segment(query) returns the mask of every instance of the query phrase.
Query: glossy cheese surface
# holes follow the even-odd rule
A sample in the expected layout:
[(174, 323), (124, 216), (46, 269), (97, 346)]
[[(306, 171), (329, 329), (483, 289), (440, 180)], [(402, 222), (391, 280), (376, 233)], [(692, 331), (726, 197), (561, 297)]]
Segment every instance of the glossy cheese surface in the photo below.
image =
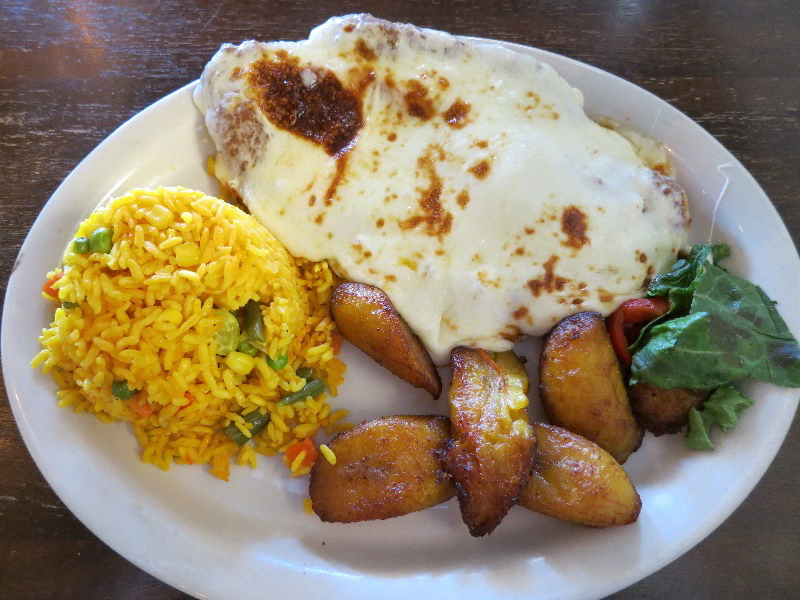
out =
[(207, 66), (194, 97), (217, 148), (216, 175), (236, 191), (250, 210), (296, 256), (329, 260), (345, 278), (381, 287), (439, 364), (448, 362), (451, 348), (462, 345), (498, 351), (509, 349), (521, 334), (542, 335), (563, 317), (585, 309), (608, 314), (624, 300), (639, 295), (651, 277), (669, 266), (686, 243), (689, 218), (684, 194), (674, 181), (645, 165), (628, 139), (586, 117), (582, 95), (546, 64), (496, 45), (467, 41), (442, 33), (357, 15), (332, 19), (314, 30), (307, 41), (224, 45)]

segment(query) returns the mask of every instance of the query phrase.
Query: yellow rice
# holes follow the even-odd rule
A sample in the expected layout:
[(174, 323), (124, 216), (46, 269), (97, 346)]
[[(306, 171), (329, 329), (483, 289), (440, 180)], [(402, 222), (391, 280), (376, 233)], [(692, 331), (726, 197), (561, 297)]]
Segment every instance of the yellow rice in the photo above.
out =
[[(41, 332), (41, 350), (31, 364), (50, 374), (59, 386), (59, 405), (90, 413), (105, 422), (130, 421), (141, 448), (141, 459), (167, 470), (172, 462), (209, 465), (211, 473), (227, 481), (231, 459), (238, 465), (256, 466), (256, 454), (273, 455), (284, 452), (300, 439), (312, 437), (320, 427), (330, 432), (343, 429), (344, 410), (332, 411), (325, 395), (285, 407), (276, 403), (285, 394), (299, 390), (305, 382), (294, 373), (301, 366), (312, 367), (315, 376), (324, 379), (335, 395), (346, 367), (336, 358), (332, 338), (335, 328), (327, 309), (335, 280), (327, 264), (294, 259), (255, 219), (220, 199), (182, 188), (132, 191), (98, 209), (79, 226), (76, 236), (89, 237), (97, 227), (113, 228), (113, 245), (109, 254), (75, 254), (71, 243), (65, 252), (62, 267), (47, 276), (63, 275), (52, 287), (61, 300), (78, 304), (78, 308), (56, 308), (52, 324)], [(235, 311), (252, 298), (262, 303), (269, 357), (288, 355), (288, 366), (275, 373), (261, 357), (247, 376), (238, 375), (217, 352), (213, 336), (222, 324), (216, 308)], [(250, 436), (244, 416), (257, 409), (270, 413), (272, 422), (241, 449), (220, 430), (231, 423)], [(111, 383), (122, 380), (139, 395), (128, 401), (112, 396)], [(309, 473), (310, 467), (295, 459), (290, 467), (294, 476)]]

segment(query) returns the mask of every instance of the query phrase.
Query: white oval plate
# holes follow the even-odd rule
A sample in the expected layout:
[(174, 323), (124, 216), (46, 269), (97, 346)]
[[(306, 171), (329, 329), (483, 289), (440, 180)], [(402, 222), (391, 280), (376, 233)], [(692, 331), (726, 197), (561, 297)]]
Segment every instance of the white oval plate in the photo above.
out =
[[(798, 404), (798, 391), (752, 383), (745, 387), (757, 403), (743, 415), (741, 426), (729, 435), (715, 435), (717, 450), (711, 453), (685, 451), (680, 436), (648, 437), (625, 466), (641, 495), (643, 507), (637, 524), (603, 531), (579, 527), (515, 508), (491, 536), (473, 540), (462, 523), (456, 501), (398, 519), (349, 525), (324, 524), (302, 512), (308, 479), (290, 479), (280, 461), (261, 458), (258, 469), (235, 468), (227, 485), (198, 468), (174, 467), (167, 473), (139, 462), (137, 443), (128, 424), (109, 425), (56, 407), (54, 382), (28, 366), (38, 349), (37, 336), (51, 318), (53, 306), (39, 295), (45, 273), (56, 265), (79, 222), (104, 200), (138, 186), (181, 185), (217, 194), (218, 186), (205, 172), (206, 159), (214, 150), (191, 99), (192, 83), (159, 101), (123, 125), (77, 166), (44, 207), (23, 245), (8, 285), (2, 323), (3, 368), (11, 406), (27, 447), (47, 481), (74, 514), (113, 549), (138, 566), (179, 589), (203, 598), (289, 597), (411, 598), (442, 596), (468, 599), (505, 598), (595, 598), (616, 591), (655, 571), (695, 545), (721, 523), (748, 494), (769, 465), (784, 438)], [(588, 113), (623, 121), (667, 144), (692, 204), (695, 241), (707, 241), (714, 204), (725, 190), (716, 216), (715, 241), (727, 241), (734, 247), (728, 268), (760, 284), (778, 304), (791, 330), (800, 333), (800, 258), (774, 207), (742, 165), (698, 125), (660, 99), (626, 81), (576, 61), (531, 48), (505, 44), (549, 63), (585, 94)], [(435, 404), (346, 345), (342, 356), (350, 368), (336, 404), (350, 409), (354, 421), (397, 413), (446, 413), (446, 394)], [(530, 340), (519, 349), (535, 360), (536, 343)]]

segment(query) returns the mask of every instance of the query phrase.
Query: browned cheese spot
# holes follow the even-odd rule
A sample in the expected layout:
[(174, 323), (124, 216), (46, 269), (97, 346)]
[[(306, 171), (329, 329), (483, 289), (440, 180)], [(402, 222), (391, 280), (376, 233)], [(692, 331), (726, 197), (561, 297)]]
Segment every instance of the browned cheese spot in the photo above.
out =
[(336, 160), (336, 170), (327, 190), (324, 197), (325, 206), (331, 206), (333, 197), (335, 196), (338, 185), (340, 184), (345, 174), (346, 169), (349, 157), (349, 153), (341, 153)]
[(467, 119), (471, 106), (470, 104), (463, 101), (458, 97), (442, 114), (443, 119), (452, 129), (461, 129), (468, 123)]
[(400, 228), (405, 230), (414, 229), (425, 223), (425, 234), (436, 237), (441, 241), (443, 235), (449, 233), (452, 225), (452, 213), (443, 209), (441, 203), (442, 181), (436, 171), (434, 160), (434, 150), (442, 161), (444, 157), (443, 149), (431, 145), (422, 157), (418, 158), (418, 168), (429, 180), (428, 188), (416, 188), (420, 194), (419, 205), (423, 214), (413, 216), (399, 222)]
[(475, 141), (475, 146), (479, 148), (484, 149), (488, 147), (488, 141), (484, 140), (480, 140), (476, 142)]
[[(688, 202), (686, 194), (682, 187), (673, 179), (665, 176), (656, 171), (653, 171), (653, 176), (657, 184), (661, 186), (661, 190), (664, 196), (673, 196), (674, 205), (677, 207), (684, 222), (684, 227), (688, 230), (691, 224), (691, 219), (688, 210)], [(643, 212), (646, 212), (646, 204), (643, 208)]]
[(644, 264), (645, 263), (647, 262), (647, 256), (645, 253), (641, 252), (637, 252), (638, 254), (638, 258), (639, 262)]
[(396, 83), (391, 72), (386, 75), (384, 79), (386, 86), (393, 89), (396, 88)]
[(520, 246), (515, 249), (515, 254), (518, 255), (524, 255), (525, 251), (524, 247)]
[(488, 287), (490, 286), (492, 287), (499, 288), (503, 279), (499, 276), (495, 279), (491, 279), (487, 271), (483, 270), (478, 270), (477, 275), (478, 279), (481, 284)]
[(583, 303), (585, 301), (582, 299), (573, 299), (572, 302), (572, 304), (577, 306)]
[(586, 235), (587, 229), (586, 215), (576, 206), (570, 206), (563, 210), (561, 221), (561, 230), (568, 238), (562, 245), (578, 249), (582, 248), (586, 244), (590, 242)]
[(375, 71), (367, 68), (359, 70), (356, 76), (353, 77), (354, 82), (352, 87), (359, 98), (363, 98), (368, 87), (373, 83), (374, 83), (377, 77)]
[(428, 96), (428, 89), (419, 81), (415, 79), (411, 79), (406, 82), (407, 91), (404, 96), (407, 112), (411, 115), (426, 121), (435, 115), (435, 111), (432, 100)]
[(509, 324), (500, 332), (500, 336), (508, 341), (515, 342), (520, 338), (521, 334), (520, 328), (513, 324)]
[(383, 33), (386, 40), (389, 45), (392, 49), (395, 49), (399, 38), (399, 32), (396, 26), (392, 24), (382, 24), (378, 26), (380, 30)]
[(614, 297), (609, 291), (603, 288), (598, 288), (597, 292), (599, 300), (604, 303), (608, 303), (612, 301)]
[(308, 202), (309, 206), (314, 206), (316, 202), (316, 197), (315, 195), (311, 195)]
[(551, 293), (555, 291), (562, 291), (569, 279), (554, 275), (554, 268), (555, 264), (560, 258), (556, 255), (552, 255), (543, 265), (545, 271), (541, 279), (532, 279), (527, 282), (527, 286), (535, 297), (539, 297), (543, 291), (547, 293)]
[(242, 76), (243, 72), (242, 68), (237, 66), (233, 70), (231, 74), (231, 80), (236, 80), (240, 78)]
[(356, 42), (355, 46), (355, 50), (359, 57), (369, 62), (375, 61), (377, 57), (375, 53), (371, 47), (365, 42), (363, 38), (359, 38)]
[(652, 281), (654, 273), (654, 268), (652, 265), (648, 265), (646, 276), (644, 280), (642, 285), (642, 289), (647, 289)]
[(442, 320), (442, 324), (444, 325), (453, 331), (458, 331), (458, 325), (448, 318), (443, 316)]
[(385, 276), (385, 280), (388, 282), (394, 282), (396, 281), (396, 277), (393, 275), (390, 274)]
[(526, 226), (524, 229), (525, 233), (529, 235), (532, 235), (535, 231), (535, 229), (531, 227)]
[(388, 141), (392, 142), (396, 140), (397, 138), (397, 136), (395, 132), (391, 132), (387, 137)]
[(385, 222), (383, 218), (379, 218), (378, 220), (377, 218), (376, 225), (379, 229), (380, 228), (384, 226)]
[(441, 90), (446, 90), (449, 88), (450, 84), (448, 79), (442, 76), (441, 75), (438, 79), (438, 84)]
[[(265, 58), (253, 64), (249, 73), (250, 84), (257, 95), (257, 100), (266, 117), (276, 126), (322, 146), (329, 155), (336, 155), (352, 143), (363, 126), (361, 100), (358, 94), (344, 87), (336, 75), (325, 69), (308, 67), (304, 68), (287, 58), (275, 62)], [(306, 69), (312, 71), (316, 77), (316, 85), (306, 88), (300, 73)]]
[(268, 137), (259, 122), (254, 104), (249, 101), (244, 101), (237, 104), (233, 110), (220, 112), (221, 122), (222, 143), (224, 151), (230, 158), (231, 163), (243, 171), (248, 167), (251, 159), (258, 155), (258, 149), (267, 142)]
[(325, 213), (319, 213), (315, 219), (315, 223), (320, 224), (322, 224), (324, 219)]
[(468, 205), (469, 201), (469, 194), (465, 189), (459, 192), (456, 198), (458, 205), (463, 209)]
[(484, 159), (475, 165), (469, 168), (469, 172), (473, 174), (477, 178), (481, 180), (485, 178), (489, 173), (491, 168), (488, 160)]
[(516, 319), (521, 319), (527, 315), (529, 311), (527, 307), (523, 306), (521, 306), (512, 313), (512, 316)]
[(355, 28), (356, 27), (352, 24), (348, 24), (343, 27), (344, 32), (348, 33), (352, 32)]

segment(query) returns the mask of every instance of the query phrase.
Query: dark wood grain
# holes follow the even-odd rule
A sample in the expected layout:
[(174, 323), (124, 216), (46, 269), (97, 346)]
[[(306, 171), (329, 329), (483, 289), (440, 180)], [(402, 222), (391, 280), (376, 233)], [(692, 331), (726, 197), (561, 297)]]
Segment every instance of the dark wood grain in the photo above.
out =
[[(362, 11), (393, 20), (537, 46), (578, 59), (620, 75), (657, 94), (699, 122), (743, 162), (772, 199), (795, 241), (800, 240), (800, 61), (800, 4), (795, 0), (748, 1), (552, 0), (538, 2), (463, 0), (414, 3), (285, 0), (281, 2), (193, 1), (180, 0), (109, 2), (86, 0), (3, 1), (0, 5), (0, 178), (2, 182), (0, 276), (2, 297), (20, 245), (45, 201), (78, 162), (121, 123), (165, 94), (198, 77), (206, 61), (221, 43), (248, 39), (298, 39), (331, 15)], [(175, 599), (187, 596), (151, 578), (106, 547), (69, 512), (40, 475), (20, 438), (3, 390), (0, 419), (0, 599)], [(790, 598), (800, 594), (800, 506), (797, 467), (800, 456), (800, 426), (795, 422), (779, 455), (755, 490), (728, 520), (705, 541), (662, 570), (612, 597), (616, 600), (662, 598)]]

